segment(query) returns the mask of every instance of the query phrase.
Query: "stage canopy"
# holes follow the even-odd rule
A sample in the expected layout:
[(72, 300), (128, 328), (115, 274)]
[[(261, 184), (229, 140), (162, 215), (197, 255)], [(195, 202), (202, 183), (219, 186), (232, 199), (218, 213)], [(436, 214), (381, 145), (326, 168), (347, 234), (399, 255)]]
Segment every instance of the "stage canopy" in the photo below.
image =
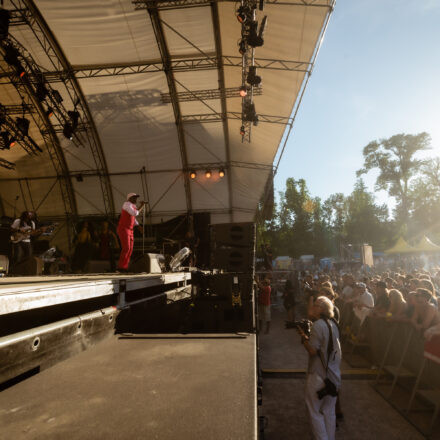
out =
[[(290, 129), (318, 51), (333, 5), (333, 0), (266, 0), (264, 11), (256, 10), (260, 25), (264, 14), (268, 17), (263, 46), (255, 49), (255, 64), (263, 82), (253, 97), (260, 124), (251, 127), (250, 140), (241, 141), (242, 109), (238, 89), (242, 83), (242, 60), (237, 43), (241, 36), (241, 26), (236, 17), (236, 1), (172, 0), (166, 1), (98, 0), (6, 0), (3, 7), (11, 11), (8, 42), (18, 51), (18, 63), (4, 62), (5, 47), (0, 48), (0, 103), (7, 118), (2, 130), (24, 117), (30, 121), (29, 134), (36, 146), (28, 138), (0, 152), (0, 159), (16, 165), (14, 169), (0, 168), (0, 209), (8, 217), (23, 210), (37, 210), (41, 217), (113, 215), (118, 213), (127, 193), (138, 192), (149, 202), (154, 223), (188, 212), (211, 212), (212, 223), (252, 221), (268, 180), (272, 177), (284, 139)], [(66, 123), (77, 126), (70, 141), (66, 137)], [(191, 179), (191, 170), (197, 175)]]
[(397, 241), (395, 245), (389, 249), (385, 250), (385, 254), (402, 254), (413, 253), (417, 251), (412, 247), (401, 237), (397, 240)]
[(428, 237), (424, 236), (423, 236), (415, 248), (415, 251), (420, 252), (440, 252), (440, 246), (437, 245), (432, 242)]

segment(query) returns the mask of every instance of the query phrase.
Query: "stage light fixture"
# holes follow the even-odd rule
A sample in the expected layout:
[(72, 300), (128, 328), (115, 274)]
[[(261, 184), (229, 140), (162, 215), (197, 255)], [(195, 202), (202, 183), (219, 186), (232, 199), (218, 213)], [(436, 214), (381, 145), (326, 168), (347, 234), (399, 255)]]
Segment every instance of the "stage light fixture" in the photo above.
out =
[(41, 83), (40, 83), (36, 86), (35, 93), (35, 94), (37, 98), (40, 102), (44, 101), (48, 94), (48, 91), (45, 85)]
[(253, 122), (254, 126), (258, 124), (258, 117), (256, 112), (254, 103), (253, 103), (249, 101), (243, 105), (243, 119), (244, 121)]
[(240, 23), (244, 23), (245, 22), (247, 17), (246, 13), (246, 9), (242, 6), (241, 6), (237, 9), (236, 13), (237, 19)]
[(244, 39), (241, 39), (238, 44), (239, 48), (239, 52), (242, 56), (243, 55), (246, 53), (246, 43)]
[(60, 104), (63, 102), (63, 99), (61, 95), (58, 90), (53, 90), (52, 92), (52, 96), (57, 103)]
[(77, 129), (80, 115), (76, 110), (72, 111), (68, 111), (67, 113), (68, 115), (71, 120), (72, 129), (75, 130)]
[(197, 175), (195, 171), (191, 171), (190, 173), (190, 177), (193, 181), (195, 179)]
[(9, 135), (9, 133), (5, 131), (4, 131), (0, 133), (0, 135), (2, 139), (3, 145), (1, 148), (2, 149), (6, 149), (8, 150), (14, 146), (16, 142), (14, 137)]
[(210, 170), (207, 170), (205, 173), (205, 177), (208, 179), (210, 179), (212, 176), (212, 174)]
[(243, 124), (240, 128), (240, 135), (243, 136), (245, 135), (245, 127)]
[(65, 137), (66, 138), (71, 141), (73, 140), (73, 129), (71, 124), (70, 123), (66, 123), (63, 128), (63, 134)]
[(262, 80), (261, 77), (256, 74), (257, 73), (256, 66), (250, 66), (249, 68), (249, 72), (247, 78), (247, 82), (252, 86), (256, 86), (260, 85)]
[(5, 52), (4, 59), (7, 64), (15, 68), (16, 71), (20, 78), (22, 78), (26, 72), (25, 71), (21, 63), (18, 58), (20, 54), (20, 53), (15, 47), (10, 44), (9, 44), (5, 46), (4, 47)]
[(241, 97), (245, 97), (247, 94), (247, 87), (245, 86), (241, 86), (239, 90), (239, 94)]
[(219, 172), (219, 177), (222, 178), (225, 176), (225, 171), (222, 169), (220, 169)]
[(258, 31), (258, 22), (254, 20), (250, 23), (249, 28), (249, 34), (247, 38), (247, 42), (250, 46), (254, 48), (263, 46), (264, 42), (264, 38), (263, 38), (265, 30), (267, 26), (267, 16), (264, 16)]
[(2, 8), (0, 8), (0, 42), (8, 37), (10, 20), (10, 13), (9, 11)]
[(48, 105), (46, 112), (45, 112), (47, 117), (49, 117), (49, 118), (53, 116), (53, 108), (49, 106)]
[(16, 119), (16, 123), (17, 129), (21, 132), (23, 136), (27, 136), (28, 134), (30, 122), (29, 120), (23, 117), (22, 118), (18, 117)]

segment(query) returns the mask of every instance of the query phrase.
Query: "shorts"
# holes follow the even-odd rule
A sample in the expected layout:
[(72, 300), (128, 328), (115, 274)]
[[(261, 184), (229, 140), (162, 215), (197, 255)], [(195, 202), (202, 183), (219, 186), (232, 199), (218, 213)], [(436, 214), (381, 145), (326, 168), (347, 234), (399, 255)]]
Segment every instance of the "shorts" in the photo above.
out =
[(259, 319), (264, 322), (270, 322), (271, 320), (271, 312), (270, 305), (261, 305), (260, 303), (259, 308)]

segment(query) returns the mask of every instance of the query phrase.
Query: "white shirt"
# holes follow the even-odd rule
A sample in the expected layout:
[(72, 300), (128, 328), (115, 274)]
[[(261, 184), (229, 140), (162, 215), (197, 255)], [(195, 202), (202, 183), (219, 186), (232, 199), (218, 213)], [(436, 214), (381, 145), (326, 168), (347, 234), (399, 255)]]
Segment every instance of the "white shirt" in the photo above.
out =
[[(125, 201), (122, 207), (123, 211), (124, 210), (134, 217), (136, 217), (139, 213), (140, 212), (134, 204), (128, 201)], [(138, 221), (135, 218), (135, 226), (139, 225)]]
[[(23, 226), (21, 228), (20, 225), (20, 219), (18, 218), (19, 219), (15, 219), (11, 226), (11, 229), (18, 230), (19, 230), (24, 233), (29, 231), (31, 230), (35, 230), (35, 225), (34, 221), (31, 221), (31, 225), (28, 225), (25, 221)], [(21, 240), (21, 242), (25, 242), (30, 243), (30, 237)]]
[(343, 298), (348, 299), (352, 297), (353, 293), (353, 288), (351, 286), (347, 285), (343, 288), (343, 289), (341, 293)]
[[(373, 308), (374, 306), (374, 299), (371, 293), (367, 291), (366, 291), (353, 301), (355, 301), (354, 308), (354, 313), (358, 318), (362, 324), (365, 319), (371, 311), (370, 307)], [(368, 306), (366, 307), (356, 307), (356, 303), (360, 304), (361, 305)]]

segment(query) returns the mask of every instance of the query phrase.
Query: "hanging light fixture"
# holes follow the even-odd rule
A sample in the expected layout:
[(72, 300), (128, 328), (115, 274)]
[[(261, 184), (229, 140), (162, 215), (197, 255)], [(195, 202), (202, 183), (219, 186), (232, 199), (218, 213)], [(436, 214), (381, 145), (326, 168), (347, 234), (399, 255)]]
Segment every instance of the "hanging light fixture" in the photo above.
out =
[(14, 137), (9, 135), (9, 133), (5, 131), (4, 131), (0, 133), (0, 137), (2, 138), (3, 144), (2, 149), (6, 149), (8, 150), (14, 146), (16, 142)]
[(212, 176), (212, 174), (210, 170), (207, 170), (205, 173), (205, 177), (208, 179), (210, 179)]
[(224, 169), (220, 169), (219, 172), (219, 177), (222, 178), (225, 176), (225, 172)]
[(45, 112), (47, 117), (52, 117), (53, 115), (53, 108), (49, 106), (48, 105), (46, 112)]
[(10, 13), (9, 11), (2, 8), (0, 8), (0, 42), (8, 37), (10, 20)]
[(239, 89), (239, 94), (241, 97), (245, 97), (247, 94), (247, 87), (243, 85)]
[(240, 128), (240, 135), (243, 136), (245, 135), (245, 127), (243, 124)]
[(197, 175), (196, 170), (195, 172), (194, 170), (190, 172), (190, 177), (193, 181), (195, 179)]

